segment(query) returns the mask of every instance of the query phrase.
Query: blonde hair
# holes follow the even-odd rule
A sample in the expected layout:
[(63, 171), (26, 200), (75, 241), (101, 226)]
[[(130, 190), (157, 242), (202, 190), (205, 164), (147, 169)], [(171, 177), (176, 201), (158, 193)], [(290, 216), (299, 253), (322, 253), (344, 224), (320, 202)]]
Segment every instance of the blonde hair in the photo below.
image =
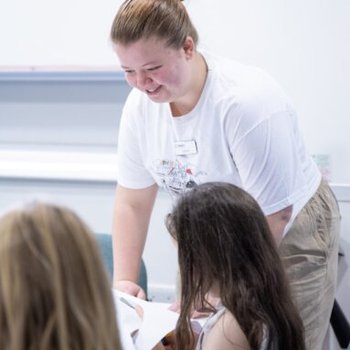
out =
[(0, 218), (0, 349), (15, 350), (113, 350), (121, 349), (116, 323), (115, 310), (110, 285), (96, 243), (89, 229), (76, 214), (67, 208), (41, 203), (33, 203), (20, 209), (13, 210)]
[(165, 40), (167, 46), (173, 47), (179, 49), (183, 44), (187, 36), (191, 36), (196, 45), (198, 41), (198, 34), (191, 21), (185, 7), (180, 0), (126, 0), (121, 6), (113, 22), (111, 30), (111, 39), (113, 43), (125, 45), (135, 42), (140, 39), (146, 39), (153, 37)]

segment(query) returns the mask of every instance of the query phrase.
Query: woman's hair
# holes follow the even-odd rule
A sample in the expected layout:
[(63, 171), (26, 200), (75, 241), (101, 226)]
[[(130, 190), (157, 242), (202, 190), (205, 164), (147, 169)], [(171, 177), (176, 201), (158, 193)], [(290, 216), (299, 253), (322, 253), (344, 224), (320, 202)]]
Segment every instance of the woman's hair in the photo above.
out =
[(278, 343), (278, 349), (291, 350), (304, 350), (303, 329), (302, 322), (292, 302), (283, 268), (274, 241), (264, 214), (255, 200), (245, 191), (231, 184), (225, 183), (206, 183), (196, 187), (182, 196), (168, 217), (166, 223), (169, 231), (178, 244), (178, 254), (181, 282), (181, 311), (177, 326), (176, 335), (179, 348), (183, 350), (190, 349), (194, 342), (193, 334), (190, 329), (190, 315), (193, 307), (198, 305), (202, 308), (213, 308), (206, 300), (206, 295), (213, 286), (218, 289), (222, 304), (234, 315), (247, 338), (252, 350), (259, 350), (264, 336), (268, 334), (269, 350)]
[(20, 209), (11, 211), (0, 218), (0, 349), (17, 350), (120, 350), (119, 334), (117, 330), (115, 310), (111, 289), (99, 252), (98, 247), (90, 231), (77, 215), (70, 210), (62, 207), (40, 203), (33, 203)]
[(187, 36), (191, 36), (196, 45), (198, 41), (198, 34), (191, 21), (184, 5), (180, 0), (126, 0), (121, 6), (113, 22), (111, 30), (111, 39), (113, 43), (125, 45), (136, 42), (140, 39), (147, 39), (154, 37), (165, 40), (167, 46), (179, 49), (183, 44)]

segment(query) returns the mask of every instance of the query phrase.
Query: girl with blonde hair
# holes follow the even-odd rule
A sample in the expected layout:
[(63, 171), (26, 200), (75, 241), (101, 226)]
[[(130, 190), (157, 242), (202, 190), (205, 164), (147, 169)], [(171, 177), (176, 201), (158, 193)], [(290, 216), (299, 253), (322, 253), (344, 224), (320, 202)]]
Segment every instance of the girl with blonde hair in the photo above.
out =
[(34, 203), (19, 209), (10, 211), (0, 218), (0, 349), (13, 350), (121, 350), (116, 322), (115, 308), (110, 287), (97, 245), (89, 229), (76, 214), (67, 208), (41, 203)]

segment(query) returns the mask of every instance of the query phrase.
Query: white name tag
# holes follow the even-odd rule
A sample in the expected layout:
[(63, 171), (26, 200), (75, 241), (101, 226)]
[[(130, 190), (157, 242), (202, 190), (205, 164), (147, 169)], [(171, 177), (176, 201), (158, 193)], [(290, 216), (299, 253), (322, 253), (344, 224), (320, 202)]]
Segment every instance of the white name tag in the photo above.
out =
[(175, 153), (177, 156), (186, 155), (190, 155), (198, 153), (196, 141), (195, 140), (191, 140), (189, 141), (178, 141), (174, 143), (175, 147)]

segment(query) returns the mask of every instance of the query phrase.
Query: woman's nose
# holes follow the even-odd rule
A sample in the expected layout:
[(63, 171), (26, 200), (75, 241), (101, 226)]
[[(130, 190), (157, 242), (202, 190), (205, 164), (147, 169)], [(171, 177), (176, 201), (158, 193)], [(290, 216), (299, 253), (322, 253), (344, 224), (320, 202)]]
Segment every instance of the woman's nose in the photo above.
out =
[(141, 72), (137, 74), (137, 79), (136, 84), (137, 82), (137, 87), (143, 89), (141, 88), (145, 88), (152, 80), (146, 73), (142, 72)]

